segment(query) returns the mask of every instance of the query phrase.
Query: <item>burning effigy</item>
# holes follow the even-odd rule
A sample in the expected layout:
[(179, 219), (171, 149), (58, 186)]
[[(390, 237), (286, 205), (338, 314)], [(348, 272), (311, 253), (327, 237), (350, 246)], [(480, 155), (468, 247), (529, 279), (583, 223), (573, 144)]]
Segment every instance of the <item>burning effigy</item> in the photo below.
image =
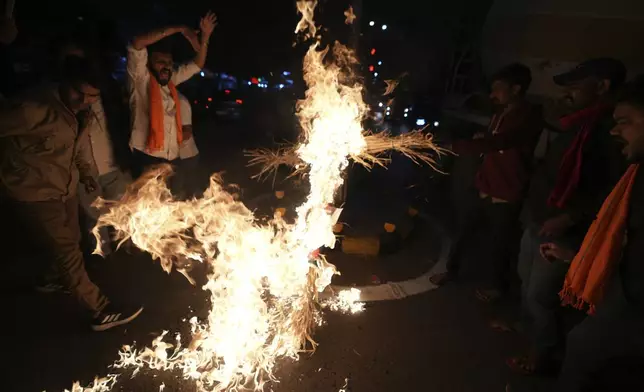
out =
[[(276, 154), (266, 151), (255, 154), (256, 162), (264, 167), (263, 174), (273, 170), (276, 160), (283, 159), (304, 174), (310, 185), (308, 196), (296, 209), (296, 220), (287, 223), (279, 213), (267, 222), (260, 222), (216, 174), (211, 177), (209, 187), (199, 199), (175, 200), (165, 182), (172, 171), (169, 166), (161, 166), (146, 173), (130, 187), (122, 199), (117, 201), (98, 200), (98, 206), (107, 211), (99, 218), (94, 234), (102, 226), (113, 226), (117, 241), (129, 241), (158, 260), (165, 271), (178, 270), (194, 283), (190, 275), (191, 265), (202, 262), (208, 266), (208, 281), (202, 288), (210, 293), (210, 309), (206, 319), (190, 318), (190, 337), (174, 336), (165, 331), (147, 347), (124, 346), (114, 364), (115, 369), (133, 368), (135, 373), (144, 368), (165, 371), (179, 371), (186, 380), (192, 380), (200, 391), (263, 390), (265, 384), (275, 380), (273, 372), (277, 361), (286, 358), (297, 359), (302, 350), (314, 350), (313, 329), (322, 322), (321, 308), (324, 304), (332, 310), (354, 313), (362, 310), (358, 289), (346, 290), (322, 301), (319, 296), (330, 284), (337, 271), (317, 250), (323, 247), (333, 247), (336, 239), (332, 229), (338, 218), (338, 211), (330, 207), (343, 181), (342, 175), (351, 160), (367, 165), (386, 164), (377, 154), (393, 148), (416, 160), (432, 164), (432, 158), (417, 148), (440, 152), (429, 137), (419, 132), (391, 139), (386, 135), (370, 135), (363, 131), (362, 122), (369, 110), (363, 99), (363, 87), (353, 75), (352, 66), (358, 62), (353, 52), (339, 43), (327, 48), (321, 48), (314, 19), (315, 1), (298, 1), (297, 7), (302, 16), (295, 32), (313, 40), (303, 60), (304, 76), (307, 87), (306, 97), (298, 103), (297, 115), (303, 131), (300, 143)], [(116, 375), (94, 381), (92, 386), (84, 388), (77, 383), (71, 391), (107, 391), (116, 383)]]

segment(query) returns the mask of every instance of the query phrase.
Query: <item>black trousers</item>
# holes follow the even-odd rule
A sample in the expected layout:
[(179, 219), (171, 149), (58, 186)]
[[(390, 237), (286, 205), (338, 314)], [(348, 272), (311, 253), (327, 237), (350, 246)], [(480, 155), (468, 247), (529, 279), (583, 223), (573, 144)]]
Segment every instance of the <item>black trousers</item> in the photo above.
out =
[(628, 302), (623, 291), (619, 271), (615, 271), (612, 281), (606, 291), (605, 297), (598, 306), (595, 314), (588, 316), (569, 333), (567, 338), (565, 359), (559, 378), (556, 391), (567, 392), (612, 391), (644, 391), (644, 310)]
[(503, 291), (507, 290), (513, 270), (513, 261), (516, 257), (519, 239), (519, 216), (521, 207), (519, 203), (501, 202), (495, 202), (489, 197), (484, 198), (476, 194), (472, 198), (451, 230), (452, 246), (447, 263), (447, 269), (449, 274), (458, 275), (466, 250), (470, 249), (474, 235), (483, 224), (486, 248), (485, 252), (481, 252), (481, 260), (488, 270), (489, 280), (491, 287)]

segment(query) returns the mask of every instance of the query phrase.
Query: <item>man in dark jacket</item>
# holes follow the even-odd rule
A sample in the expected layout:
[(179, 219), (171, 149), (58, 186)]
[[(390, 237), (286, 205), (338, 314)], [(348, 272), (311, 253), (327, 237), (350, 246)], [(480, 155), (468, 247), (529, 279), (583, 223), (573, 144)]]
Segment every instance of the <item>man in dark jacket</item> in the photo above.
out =
[(79, 183), (89, 192), (98, 188), (96, 167), (92, 154), (88, 131), (85, 127), (88, 108), (100, 98), (99, 78), (84, 59), (77, 58), (67, 64), (62, 82), (57, 86), (51, 86), (27, 95), (22, 99), (3, 106), (0, 112), (0, 143), (3, 153), (0, 168), (0, 190), (11, 202), (11, 209), (26, 232), (30, 248), (21, 251), (42, 250), (39, 260), (47, 262), (48, 280), (38, 286), (40, 292), (67, 291), (93, 316), (91, 327), (98, 332), (130, 322), (140, 314), (142, 307), (118, 307), (112, 304), (88, 276), (80, 246), (77, 189)]
[(623, 151), (631, 165), (604, 203), (596, 220), (590, 228), (578, 253), (551, 243), (542, 245), (544, 255), (553, 260), (572, 260), (561, 295), (565, 302), (589, 310), (591, 314), (568, 334), (565, 360), (559, 379), (558, 390), (570, 392), (609, 390), (629, 391), (644, 390), (644, 322), (644, 172), (640, 166), (644, 161), (644, 83), (640, 81), (629, 84), (620, 94), (613, 116), (617, 124), (610, 132), (625, 146)]
[(530, 330), (533, 343), (533, 352), (528, 356), (509, 359), (508, 363), (511, 368), (522, 373), (547, 372), (556, 370), (553, 359), (560, 348), (563, 334), (559, 312), (559, 292), (569, 265), (563, 262), (552, 262), (541, 256), (540, 247), (544, 242), (550, 242), (576, 250), (605, 198), (624, 172), (626, 165), (617, 145), (608, 132), (613, 126), (611, 106), (609, 100), (612, 91), (624, 82), (626, 69), (620, 61), (608, 58), (587, 60), (570, 71), (554, 78), (555, 83), (566, 88), (566, 100), (573, 112), (560, 120), (558, 136), (550, 145), (542, 163), (538, 166), (533, 177), (526, 202), (524, 221), (525, 227), (519, 258), (518, 272), (522, 282), (523, 309), (531, 326)]
[(469, 154), (482, 155), (483, 159), (475, 180), (476, 190), (475, 201), (455, 234), (446, 273), (435, 275), (430, 279), (434, 284), (441, 285), (457, 277), (464, 245), (478, 225), (480, 218), (484, 218), (488, 221), (487, 231), (490, 236), (487, 242), (491, 248), (485, 256), (491, 276), (489, 289), (477, 291), (477, 296), (483, 300), (495, 300), (508, 288), (507, 279), (512, 259), (513, 239), (518, 239), (518, 219), (523, 198), (529, 182), (533, 153), (543, 126), (540, 108), (528, 103), (524, 96), (531, 82), (531, 71), (523, 64), (512, 64), (500, 70), (492, 79), (491, 92), (490, 97), (498, 109), (491, 121), (487, 134), (478, 136), (473, 140), (456, 141), (451, 149), (459, 155)]

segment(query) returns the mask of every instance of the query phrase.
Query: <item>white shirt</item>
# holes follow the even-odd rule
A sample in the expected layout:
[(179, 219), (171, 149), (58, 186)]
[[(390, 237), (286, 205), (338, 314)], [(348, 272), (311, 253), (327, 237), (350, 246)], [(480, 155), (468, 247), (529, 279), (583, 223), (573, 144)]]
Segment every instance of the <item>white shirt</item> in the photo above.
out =
[[(184, 139), (180, 147), (179, 158), (184, 159), (191, 158), (199, 154), (194, 135), (188, 139)], [(192, 126), (192, 114), (191, 105), (187, 98), (181, 94), (179, 94), (179, 98), (181, 114), (182, 126)]]
[(91, 105), (90, 109), (93, 114), (88, 124), (89, 137), (93, 155), (98, 171), (99, 176), (112, 172), (118, 169), (114, 159), (112, 142), (108, 130), (104, 108), (100, 99)]
[[(152, 156), (169, 160), (173, 160), (179, 158), (179, 148), (177, 140), (177, 130), (175, 117), (176, 111), (175, 103), (167, 86), (161, 86), (161, 92), (164, 109), (164, 148), (159, 151), (148, 151), (147, 143), (150, 126), (149, 115), (149, 83), (151, 75), (148, 68), (148, 56), (147, 49), (137, 50), (128, 45), (128, 54), (127, 67), (129, 102), (132, 119), (132, 129), (130, 141), (130, 147)], [(179, 85), (198, 73), (201, 69), (193, 62), (179, 66), (173, 73), (172, 81), (175, 85)]]

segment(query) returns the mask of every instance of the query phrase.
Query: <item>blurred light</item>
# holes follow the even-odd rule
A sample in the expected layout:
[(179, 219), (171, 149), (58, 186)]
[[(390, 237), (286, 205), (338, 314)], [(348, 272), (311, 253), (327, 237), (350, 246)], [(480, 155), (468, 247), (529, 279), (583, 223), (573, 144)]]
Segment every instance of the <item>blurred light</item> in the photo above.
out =
[(379, 75), (378, 72), (374, 72), (374, 77), (377, 77)]
[(375, 67), (372, 65), (369, 65), (368, 69), (371, 73), (372, 72), (375, 70)]
[(198, 104), (198, 100), (196, 100), (195, 99), (194, 104)]
[(405, 118), (408, 117), (408, 113), (404, 113), (404, 116)]
[(382, 65), (382, 61), (378, 61), (377, 65), (378, 63), (378, 65)]
[(433, 123), (434, 127), (438, 127), (439, 125), (439, 121), (436, 121)]
[(387, 106), (386, 110), (390, 111), (391, 109), (391, 107)]
[(284, 84), (279, 84), (279, 88), (282, 89), (284, 88)]
[(225, 91), (224, 89), (224, 93), (227, 95), (230, 94), (231, 91), (227, 89)]
[(292, 73), (288, 71), (284, 71), (283, 74), (284, 76), (288, 76)]
[(209, 105), (206, 105), (205, 108), (208, 109), (209, 107)]
[(378, 105), (379, 107), (383, 107), (385, 105), (381, 102), (379, 102)]
[(205, 77), (205, 73), (202, 71), (201, 70), (200, 75), (201, 77)]
[(405, 108), (404, 111), (406, 113), (408, 113), (409, 109), (410, 108)]
[(213, 99), (210, 97), (208, 97), (207, 100), (208, 102), (212, 102)]
[(249, 86), (253, 84), (252, 83), (251, 81), (248, 81), (248, 84)]
[(416, 121), (416, 125), (419, 126), (424, 126), (426, 123), (425, 119), (421, 118), (418, 118)]
[(369, 26), (374, 26), (375, 24), (375, 22), (374, 21), (370, 21), (369, 24)]
[(252, 79), (251, 77), (251, 83), (256, 84), (260, 83), (259, 82), (258, 78), (253, 77)]
[(236, 101), (236, 103), (241, 105), (242, 103), (243, 105), (243, 100), (239, 99), (236, 99), (235, 103)]
[(384, 25), (383, 24), (381, 28), (383, 29), (381, 30), (387, 30), (387, 25), (385, 24)]
[(371, 55), (375, 55), (376, 53), (376, 49), (374, 48), (372, 48), (370, 52)]

